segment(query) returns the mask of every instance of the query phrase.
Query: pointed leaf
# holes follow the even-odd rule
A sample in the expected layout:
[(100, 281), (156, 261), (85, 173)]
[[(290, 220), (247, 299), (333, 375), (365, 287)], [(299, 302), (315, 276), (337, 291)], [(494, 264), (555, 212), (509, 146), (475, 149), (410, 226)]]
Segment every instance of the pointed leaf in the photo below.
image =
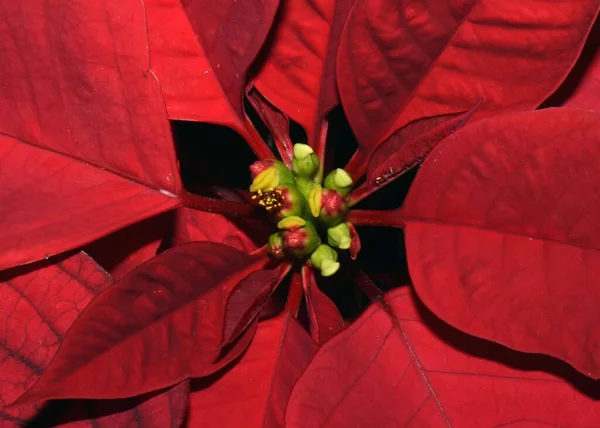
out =
[[(593, 426), (600, 417), (600, 406), (593, 396), (594, 386), (588, 384), (585, 392), (580, 391), (581, 381), (575, 387), (554, 374), (555, 366), (544, 357), (524, 355), (460, 333), (419, 309), (406, 287), (389, 293), (385, 299), (399, 318), (393, 323), (389, 312), (376, 305), (368, 309), (354, 324), (320, 348), (292, 391), (286, 414), (286, 427), (293, 428), (368, 426), (448, 427), (543, 426)], [(553, 370), (546, 374), (543, 369)]]
[[(445, 138), (457, 130), (463, 127), (476, 111), (480, 104), (479, 103), (468, 111), (462, 113), (436, 116), (417, 120), (398, 130), (379, 145), (374, 151), (369, 160), (367, 168), (367, 175), (365, 183), (355, 190), (350, 198), (355, 203), (382, 187), (390, 183), (423, 161), (432, 150)], [(362, 175), (354, 173), (355, 176)]]
[(287, 312), (271, 320), (261, 322), (254, 340), (239, 362), (208, 385), (191, 394), (188, 425), (192, 427), (199, 426), (233, 428), (243, 426), (248, 428), (277, 427), (284, 427), (284, 411), (293, 385), (308, 363), (316, 350), (316, 346), (305, 331)]
[(84, 248), (94, 259), (98, 263), (108, 271), (114, 279), (118, 280), (135, 268), (155, 256), (160, 252), (178, 245), (194, 241), (207, 241), (221, 243), (248, 253), (256, 250), (256, 246), (241, 228), (231, 220), (221, 215), (187, 208), (178, 209), (127, 227), (90, 244)]
[(549, 109), (536, 112), (505, 115), (476, 122), (458, 131), (439, 145), (421, 167), (404, 204), (406, 246), (410, 274), (418, 293), (428, 308), (445, 321), (467, 333), (495, 341), (517, 350), (547, 354), (564, 360), (583, 373), (594, 378), (600, 378), (600, 333), (597, 328), (600, 318), (595, 303), (600, 297), (600, 288), (596, 280), (600, 272), (600, 200), (597, 195), (600, 178), (600, 115), (591, 111), (571, 109)]
[(246, 228), (241, 228), (238, 223), (244, 221), (239, 219), (233, 220), (222, 215), (190, 209), (184, 208), (176, 211), (174, 236), (171, 245), (177, 245), (194, 241), (209, 241), (224, 244), (244, 252), (249, 253), (257, 249), (255, 244), (245, 232)]
[(291, 265), (287, 264), (282, 264), (276, 269), (266, 269), (257, 271), (252, 273), (237, 284), (231, 293), (226, 303), (222, 343), (225, 344), (229, 343), (248, 327), (267, 303), (270, 297), (279, 284), (290, 271)]
[(278, 0), (253, 0), (216, 2), (208, 0), (145, 0), (149, 32), (149, 45), (153, 69), (157, 75), (164, 93), (170, 118), (192, 120), (220, 124), (231, 127), (247, 138), (247, 133), (243, 121), (242, 91), (246, 71), (262, 45), (272, 22), (278, 5)]
[(350, 14), (341, 39), (338, 55), (337, 74), (342, 104), (361, 147), (370, 147), (382, 141), (398, 129), (419, 118), (467, 111), (481, 99), (483, 103), (474, 118), (502, 112), (536, 108), (560, 84), (574, 63), (600, 6), (596, 0), (511, 2), (476, 0), (454, 2), (449, 0), (407, 1), (386, 0), (374, 3), (370, 0), (357, 0)]
[(132, 225), (111, 234), (89, 244), (84, 249), (98, 264), (108, 271), (114, 280), (119, 280), (132, 270), (157, 255), (164, 238), (168, 236), (174, 220), (174, 212), (168, 212)]
[(0, 12), (0, 42), (2, 94), (0, 98), (0, 164), (3, 186), (0, 196), (0, 217), (7, 227), (0, 248), (0, 269), (37, 260), (81, 245), (127, 225), (172, 208), (179, 203), (175, 196), (181, 187), (167, 115), (157, 81), (149, 70), (144, 11), (140, 1), (128, 0), (118, 3), (75, 0), (66, 9), (61, 2), (30, 2), (9, 2)]
[(282, 157), (282, 161), (289, 167), (293, 156), (293, 144), (290, 138), (290, 126), (288, 117), (282, 113), (273, 106), (255, 89), (251, 89), (246, 96), (248, 100), (256, 112), (267, 127), (273, 138), (275, 144)]
[(0, 425), (4, 427), (21, 426), (38, 410), (38, 405), (5, 408), (36, 381), (50, 362), (64, 338), (66, 332), (83, 309), (94, 296), (111, 283), (110, 277), (83, 252), (54, 263), (42, 262), (35, 265), (3, 272), (0, 277)]
[(307, 133), (309, 144), (314, 145), (318, 137), (320, 122), (325, 114), (339, 102), (335, 77), (335, 56), (343, 25), (354, 0), (288, 0), (283, 2), (275, 23), (272, 40), (267, 47), (266, 56), (257, 75), (254, 79), (254, 85), (270, 102), (292, 119), (302, 125)]
[(313, 270), (305, 266), (302, 268), (302, 279), (306, 302), (308, 312), (310, 321), (310, 330), (311, 336), (316, 343), (320, 344), (324, 343), (344, 329), (344, 321), (336, 306), (330, 298), (319, 289)]
[(164, 388), (177, 383), (191, 376), (202, 375), (218, 360), (220, 352), (218, 348), (222, 335), (225, 302), (233, 287), (250, 273), (263, 267), (266, 261), (265, 256), (252, 256), (221, 244), (200, 242), (183, 245), (163, 253), (140, 266), (97, 297), (77, 319), (57, 354), (38, 382), (20, 399), (21, 403), (53, 398), (125, 398)]

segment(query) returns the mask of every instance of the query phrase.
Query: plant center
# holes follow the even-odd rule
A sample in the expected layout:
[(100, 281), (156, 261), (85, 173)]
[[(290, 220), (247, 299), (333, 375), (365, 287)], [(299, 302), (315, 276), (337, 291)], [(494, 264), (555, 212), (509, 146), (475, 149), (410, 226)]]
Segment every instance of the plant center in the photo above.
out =
[(349, 175), (342, 169), (333, 170), (323, 181), (320, 161), (309, 145), (295, 144), (291, 170), (279, 160), (265, 160), (254, 163), (250, 169), (253, 180), (250, 189), (257, 204), (265, 209), (277, 225), (278, 231), (269, 237), (268, 252), (275, 258), (291, 258), (305, 261), (324, 276), (333, 275), (339, 268), (338, 251), (350, 249), (352, 242), (352, 227), (345, 220), (348, 211), (347, 196), (353, 184)]

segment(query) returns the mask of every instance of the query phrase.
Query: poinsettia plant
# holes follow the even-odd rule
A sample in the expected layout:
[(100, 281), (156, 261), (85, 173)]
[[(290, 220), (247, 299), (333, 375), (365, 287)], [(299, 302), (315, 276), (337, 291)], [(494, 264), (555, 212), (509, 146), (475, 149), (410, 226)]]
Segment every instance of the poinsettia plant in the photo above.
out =
[(0, 36), (0, 216), (3, 234), (0, 246), (0, 420), (2, 426), (210, 427), (527, 426), (600, 426), (600, 340), (598, 311), (600, 262), (600, 72), (598, 0), (460, 0), (397, 1), (389, 0), (108, 0), (2, 0)]

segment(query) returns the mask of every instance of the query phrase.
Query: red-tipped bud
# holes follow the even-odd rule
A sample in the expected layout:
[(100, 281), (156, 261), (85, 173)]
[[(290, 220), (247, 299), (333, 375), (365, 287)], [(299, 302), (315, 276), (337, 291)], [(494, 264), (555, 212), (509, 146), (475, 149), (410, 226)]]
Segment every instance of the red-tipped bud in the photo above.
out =
[(281, 259), (286, 255), (284, 253), (282, 232), (278, 233), (271, 234), (269, 238), (267, 250), (269, 254), (270, 254), (276, 258)]
[(285, 252), (299, 258), (303, 258), (312, 252), (321, 242), (318, 234), (312, 222), (308, 221), (301, 227), (283, 231), (283, 247)]
[(295, 176), (281, 161), (275, 160), (264, 160), (262, 161), (258, 161), (250, 166), (250, 170), (253, 181), (250, 187), (250, 192), (257, 192), (258, 190), (267, 191), (284, 184), (295, 184)]
[(335, 190), (323, 189), (321, 201), (321, 208), (319, 216), (319, 219), (321, 223), (329, 227), (333, 226), (342, 220), (346, 215), (348, 208), (345, 197)]
[(349, 251), (352, 260), (356, 260), (357, 256), (361, 249), (361, 241), (358, 233), (356, 229), (352, 223), (346, 222), (350, 232), (351, 241)]

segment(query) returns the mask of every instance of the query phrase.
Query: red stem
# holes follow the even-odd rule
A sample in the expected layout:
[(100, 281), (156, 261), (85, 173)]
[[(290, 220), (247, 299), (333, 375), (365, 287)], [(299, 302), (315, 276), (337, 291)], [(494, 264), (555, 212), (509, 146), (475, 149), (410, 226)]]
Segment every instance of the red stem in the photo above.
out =
[(244, 116), (245, 127), (248, 135), (248, 143), (251, 148), (258, 158), (260, 160), (270, 159), (274, 159), (275, 157), (271, 150), (264, 141), (246, 114)]
[(405, 217), (404, 219), (402, 208), (392, 210), (351, 210), (348, 214), (348, 221), (357, 226), (393, 227), (398, 228), (403, 228), (405, 225)]
[(352, 190), (348, 198), (348, 203), (349, 208), (354, 206), (374, 192), (379, 188), (374, 188), (370, 191), (366, 182), (360, 186)]
[(303, 295), (303, 285), (302, 276), (300, 272), (297, 271), (293, 273), (290, 288), (287, 299), (286, 304), (286, 309), (296, 318), (299, 310)]
[(314, 149), (316, 155), (319, 160), (319, 172), (317, 177), (319, 181), (322, 179), (324, 171), (327, 144), (326, 144), (328, 129), (328, 123), (327, 119), (323, 118), (321, 122), (318, 136)]
[(263, 246), (258, 248), (250, 253), (250, 255), (259, 257), (262, 256), (267, 256), (268, 246), (266, 245)]
[(371, 301), (376, 302), (384, 302), (384, 294), (370, 278), (361, 270), (357, 268), (353, 273), (353, 280), (358, 287), (368, 296)]
[(197, 210), (233, 216), (252, 216), (256, 214), (256, 208), (255, 206), (243, 203), (216, 199), (184, 192), (181, 198), (183, 205), (189, 208)]
[(366, 172), (368, 163), (368, 159), (366, 155), (363, 151), (359, 148), (354, 154), (344, 169), (352, 178), (355, 183), (359, 181), (363, 176)]

